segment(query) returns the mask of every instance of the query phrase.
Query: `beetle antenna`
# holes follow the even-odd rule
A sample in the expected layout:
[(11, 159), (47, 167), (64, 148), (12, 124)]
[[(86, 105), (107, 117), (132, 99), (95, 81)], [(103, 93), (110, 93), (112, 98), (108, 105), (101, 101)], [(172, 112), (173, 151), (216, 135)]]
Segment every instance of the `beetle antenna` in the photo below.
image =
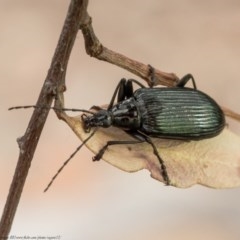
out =
[(82, 109), (70, 108), (65, 108), (49, 107), (40, 106), (32, 105), (28, 105), (24, 106), (17, 106), (9, 108), (8, 110), (26, 109), (30, 108), (41, 109), (50, 109), (62, 111), (66, 111), (79, 112), (83, 112), (91, 114), (95, 114), (93, 112), (86, 110)]
[(62, 165), (58, 170), (56, 174), (53, 176), (51, 180), (47, 186), (44, 190), (45, 193), (50, 187), (54, 181), (63, 169), (76, 154), (81, 148), (84, 144), (85, 145), (88, 140), (94, 135), (97, 130), (97, 127), (82, 143), (81, 145), (77, 147), (77, 148), (70, 156)]

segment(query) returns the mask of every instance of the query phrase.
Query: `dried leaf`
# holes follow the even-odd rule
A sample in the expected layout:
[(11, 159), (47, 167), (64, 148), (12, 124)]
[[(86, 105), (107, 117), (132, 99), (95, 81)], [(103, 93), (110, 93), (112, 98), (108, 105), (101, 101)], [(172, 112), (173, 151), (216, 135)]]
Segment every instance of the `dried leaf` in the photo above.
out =
[[(240, 137), (233, 133), (228, 129), (224, 129), (222, 133), (214, 138), (198, 141), (189, 141), (171, 140), (152, 138), (153, 141), (157, 147), (161, 158), (164, 160), (171, 183), (174, 187), (186, 188), (195, 184), (199, 184), (214, 188), (231, 188), (240, 186)], [(103, 157), (105, 161), (118, 168), (128, 172), (134, 172), (143, 169), (147, 169), (151, 172), (151, 176), (159, 181), (164, 182), (161, 173), (160, 165), (156, 157), (153, 153), (152, 147), (147, 143), (140, 143), (138, 144), (118, 145), (110, 146), (106, 151)], [(114, 140), (133, 140), (132, 137), (120, 129), (113, 127), (105, 129), (99, 129), (91, 139), (86, 144), (89, 149), (95, 154), (105, 145), (107, 141)], [(62, 116), (69, 126), (82, 141), (88, 137), (90, 133), (85, 133), (82, 127), (81, 117), (73, 117), (63, 114)]]

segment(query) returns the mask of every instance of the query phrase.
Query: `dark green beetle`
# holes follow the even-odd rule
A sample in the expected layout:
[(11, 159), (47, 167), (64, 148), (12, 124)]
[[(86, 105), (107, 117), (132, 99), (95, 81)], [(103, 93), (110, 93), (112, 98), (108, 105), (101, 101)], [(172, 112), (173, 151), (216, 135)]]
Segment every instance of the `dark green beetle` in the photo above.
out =
[[(92, 160), (100, 160), (108, 146), (119, 144), (132, 144), (142, 142), (147, 142), (152, 145), (154, 152), (158, 159), (161, 165), (163, 178), (168, 186), (170, 182), (164, 162), (159, 155), (157, 150), (150, 137), (190, 140), (199, 140), (216, 136), (222, 131), (225, 125), (225, 120), (224, 113), (216, 102), (206, 94), (196, 89), (196, 85), (192, 74), (188, 74), (180, 80), (176, 87), (160, 88), (146, 88), (140, 83), (133, 79), (122, 79), (116, 89), (107, 110), (101, 109), (96, 113), (91, 116), (83, 114), (82, 118), (85, 130), (88, 131), (93, 127), (108, 127), (113, 126), (121, 128), (129, 134), (135, 137), (138, 141), (109, 141)], [(132, 82), (139, 85), (141, 88), (133, 92)], [(190, 80), (192, 80), (193, 88), (186, 88), (185, 85)], [(116, 105), (114, 102), (118, 93), (118, 99)]]

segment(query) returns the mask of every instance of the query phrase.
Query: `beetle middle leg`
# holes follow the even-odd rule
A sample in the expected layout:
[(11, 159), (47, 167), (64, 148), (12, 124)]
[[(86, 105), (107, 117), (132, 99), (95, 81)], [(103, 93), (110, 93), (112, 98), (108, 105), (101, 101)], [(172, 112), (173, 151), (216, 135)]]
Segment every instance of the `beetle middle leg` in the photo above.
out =
[(132, 133), (133, 136), (138, 139), (142, 142), (146, 142), (152, 146), (154, 155), (156, 156), (159, 162), (161, 167), (161, 171), (164, 182), (165, 180), (166, 185), (170, 185), (170, 178), (169, 178), (165, 164), (163, 160), (160, 156), (158, 151), (155, 145), (151, 139), (150, 137), (139, 131)]
[(140, 132), (135, 133), (131, 133), (129, 132), (132, 136), (136, 138), (138, 140), (132, 141), (108, 141), (93, 158), (93, 161), (99, 161), (103, 156), (108, 147), (109, 146), (113, 145), (134, 144), (146, 142), (152, 146), (154, 155), (156, 156), (159, 162), (161, 167), (161, 171), (164, 182), (165, 180), (166, 185), (170, 185), (170, 181), (165, 164), (162, 158), (161, 158), (155, 145), (152, 141), (151, 138)]

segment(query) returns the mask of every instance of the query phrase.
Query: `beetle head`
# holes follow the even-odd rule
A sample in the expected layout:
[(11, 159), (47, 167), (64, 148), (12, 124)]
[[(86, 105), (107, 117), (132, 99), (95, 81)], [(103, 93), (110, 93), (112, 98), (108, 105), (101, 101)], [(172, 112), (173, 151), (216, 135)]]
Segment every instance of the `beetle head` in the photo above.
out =
[(106, 128), (111, 126), (112, 124), (112, 119), (111, 115), (109, 111), (105, 110), (102, 109), (96, 113), (90, 116), (89, 116), (85, 114), (82, 115), (82, 119), (84, 126), (85, 131), (88, 132), (90, 131), (92, 127), (101, 127)]

